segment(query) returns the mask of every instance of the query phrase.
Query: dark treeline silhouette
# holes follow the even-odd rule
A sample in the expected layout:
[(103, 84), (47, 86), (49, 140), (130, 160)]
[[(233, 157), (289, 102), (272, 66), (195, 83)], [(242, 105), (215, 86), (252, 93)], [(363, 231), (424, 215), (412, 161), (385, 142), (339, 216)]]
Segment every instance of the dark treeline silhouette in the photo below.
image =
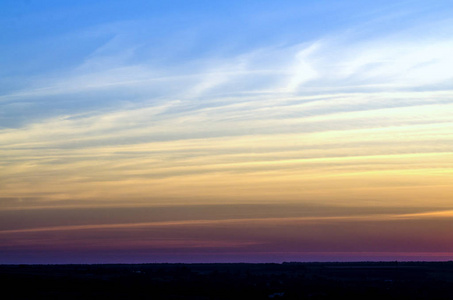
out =
[(294, 263), (272, 264), (121, 264), (89, 265), (0, 265), (0, 279), (2, 284), (4, 299), (99, 299), (103, 298), (110, 299), (253, 299), (442, 299), (453, 299), (453, 262), (362, 262), (358, 263)]

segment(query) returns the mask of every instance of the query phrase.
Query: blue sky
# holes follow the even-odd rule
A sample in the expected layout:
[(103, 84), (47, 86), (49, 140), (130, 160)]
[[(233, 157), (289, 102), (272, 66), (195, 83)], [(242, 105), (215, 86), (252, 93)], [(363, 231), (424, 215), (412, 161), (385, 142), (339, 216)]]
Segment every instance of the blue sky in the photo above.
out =
[(2, 1), (2, 68), (6, 75), (44, 74), (72, 69), (80, 64), (95, 51), (116, 38), (118, 47), (138, 47), (130, 62), (173, 64), (212, 55), (232, 55), (260, 47), (275, 45), (286, 46), (349, 33), (354, 40), (381, 36), (423, 24), (436, 23), (441, 19), (446, 19), (452, 4), (447, 1), (437, 1), (433, 4), (422, 1), (327, 1), (215, 1), (138, 1), (95, 1), (7, 1)]
[[(326, 226), (341, 226), (343, 218), (350, 218), (344, 228), (346, 237), (359, 222), (376, 222), (386, 229), (396, 221), (401, 236), (407, 235), (417, 244), (417, 236), (403, 220), (409, 219), (419, 227), (426, 222), (448, 223), (451, 217), (453, 126), (453, 17), (453, 3), (448, 1), (45, 1), (4, 1), (0, 5), (0, 214), (17, 213), (0, 227), (5, 251), (25, 253), (50, 242), (41, 232), (74, 232), (108, 228), (114, 245), (118, 227), (140, 236), (138, 227), (181, 226), (170, 212), (156, 223), (151, 215), (136, 224), (117, 213), (107, 220), (103, 209), (130, 207), (137, 215), (141, 208), (160, 207), (194, 208), (198, 205), (213, 205), (217, 223), (228, 224), (240, 215), (244, 224), (264, 222), (263, 228), (275, 222), (297, 237), (310, 239), (310, 232), (297, 232), (293, 222), (307, 222), (290, 213), (292, 205), (316, 207), (320, 210), (310, 216)], [(236, 211), (227, 216), (220, 213), (229, 205), (252, 205), (245, 210), (253, 215), (253, 205), (281, 205), (281, 214), (248, 219)], [(437, 225), (419, 242), (418, 252), (435, 251), (426, 245), (439, 245), (437, 252), (448, 256), (453, 250), (443, 238), (445, 232)], [(98, 221), (73, 218), (73, 223), (62, 223), (58, 213), (72, 208), (92, 210)], [(264, 234), (257, 242), (245, 232), (241, 242), (232, 240), (226, 244), (248, 246), (269, 241), (270, 248), (279, 249), (275, 238)], [(209, 235), (205, 241), (190, 240), (178, 243), (178, 231), (172, 232), (176, 239), (164, 247), (165, 241), (136, 246), (166, 249), (172, 245), (208, 245)], [(202, 210), (185, 218), (188, 224), (208, 224)], [(321, 244), (307, 247), (324, 253), (331, 235), (320, 235)], [(353, 252), (360, 241), (350, 241), (346, 248), (334, 247), (336, 251)], [(370, 252), (392, 251), (392, 236), (388, 236), (388, 243), (382, 249), (366, 248)], [(387, 233), (373, 228), (375, 241)], [(373, 209), (387, 212), (379, 217), (372, 214)], [(398, 249), (403, 255), (408, 251), (402, 243)], [(118, 248), (127, 243), (118, 237)], [(344, 207), (351, 210), (351, 217), (344, 214)]]
[[(295, 48), (307, 48), (324, 43), (323, 55), (333, 60), (330, 64), (338, 63), (344, 52), (363, 51), (354, 47), (377, 47), (393, 43), (406, 44), (397, 47), (416, 47), (448, 38), (451, 3), (442, 0), (430, 5), (423, 1), (380, 1), (286, 1), (282, 2), (260, 1), (167, 1), (95, 1), (63, 1), (4, 1), (2, 5), (2, 29), (0, 37), (2, 45), (0, 62), (2, 78), (1, 90), (3, 98), (25, 91), (51, 89), (65, 78), (69, 80), (101, 78), (107, 72), (113, 71), (109, 82), (120, 81), (124, 82), (124, 78), (174, 77), (225, 69), (225, 65), (238, 64), (253, 55), (261, 56), (252, 68), (278, 72), (289, 62), (285, 58), (295, 53)], [(139, 103), (145, 98), (168, 96), (168, 89), (162, 88), (136, 95), (127, 90), (121, 95), (114, 91), (115, 96), (94, 92), (81, 95), (73, 95), (75, 87), (61, 88), (59, 93), (66, 93), (65, 100), (46, 95), (44, 100), (35, 95), (32, 105), (28, 99), (15, 100), (17, 109), (6, 107), (1, 118), (2, 127), (13, 127), (36, 118), (75, 112), (91, 111), (104, 108), (120, 107), (124, 101)], [(256, 85), (242, 89), (256, 90), (258, 85), (269, 84), (256, 78)], [(141, 76), (136, 71), (146, 73)], [(127, 72), (135, 73), (132, 77)]]

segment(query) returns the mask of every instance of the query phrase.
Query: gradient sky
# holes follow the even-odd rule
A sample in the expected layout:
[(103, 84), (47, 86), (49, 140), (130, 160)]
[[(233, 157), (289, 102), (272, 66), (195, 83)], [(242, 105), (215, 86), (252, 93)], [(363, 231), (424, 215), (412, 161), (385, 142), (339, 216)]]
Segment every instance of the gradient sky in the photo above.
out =
[(0, 10), (0, 263), (214, 262), (350, 261), (359, 260), (453, 260), (453, 3), (449, 1), (305, 1), (174, 1), (2, 0)]

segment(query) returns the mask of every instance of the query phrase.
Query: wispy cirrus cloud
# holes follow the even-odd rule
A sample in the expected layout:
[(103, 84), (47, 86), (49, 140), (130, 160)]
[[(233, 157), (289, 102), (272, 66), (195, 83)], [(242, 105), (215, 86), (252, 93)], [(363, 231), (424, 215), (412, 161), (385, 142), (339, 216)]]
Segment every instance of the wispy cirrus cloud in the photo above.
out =
[[(59, 249), (127, 249), (128, 243), (140, 251), (149, 250), (154, 254), (171, 250), (207, 254), (220, 253), (223, 247), (259, 255), (265, 253), (363, 253), (387, 252), (450, 253), (451, 245), (445, 237), (450, 224), (453, 165), (453, 114), (451, 18), (420, 3), (410, 8), (401, 3), (361, 10), (353, 5), (322, 3), (289, 13), (283, 6), (263, 13), (261, 5), (251, 19), (247, 13), (227, 22), (212, 17), (196, 22), (200, 14), (189, 13), (173, 24), (163, 17), (136, 20), (104, 21), (42, 40), (42, 45), (60, 44), (54, 48), (55, 61), (43, 68), (47, 55), (35, 56), (38, 71), (7, 79), (13, 83), (0, 95), (0, 190), (1, 212), (18, 214), (0, 232), (14, 251), (35, 245), (50, 250), (54, 241), (60, 241)], [(230, 206), (244, 203), (261, 204), (309, 204), (321, 211), (310, 215), (303, 209), (287, 209), (281, 214), (249, 208), (222, 215)], [(79, 216), (67, 219), (58, 213), (60, 209), (75, 210), (88, 207), (107, 209), (103, 212), (92, 210), (99, 220), (86, 220)], [(145, 211), (148, 217), (123, 218), (127, 207)], [(325, 28), (318, 24), (316, 11), (335, 11), (335, 18), (318, 19)], [(186, 207), (173, 218), (170, 212), (156, 208), (162, 206)], [(212, 210), (194, 213), (190, 205), (214, 204)], [(375, 213), (342, 214), (340, 207), (349, 211), (366, 207)], [(29, 210), (48, 212), (49, 218), (27, 215)], [(60, 42), (68, 42), (72, 50), (65, 57)], [(402, 211), (376, 213), (389, 208), (403, 207)], [(107, 211), (116, 207), (124, 209), (111, 215)], [(158, 211), (169, 218), (154, 219)], [(58, 58), (67, 57), (59, 68)], [(357, 242), (371, 237), (368, 244)], [(30, 48), (38, 42), (29, 41)]]

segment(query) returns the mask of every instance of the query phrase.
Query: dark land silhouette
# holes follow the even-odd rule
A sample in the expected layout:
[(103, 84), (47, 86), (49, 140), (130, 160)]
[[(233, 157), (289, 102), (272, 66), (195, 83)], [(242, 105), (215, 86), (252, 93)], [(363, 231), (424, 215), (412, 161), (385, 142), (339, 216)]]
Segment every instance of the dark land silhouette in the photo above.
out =
[(92, 265), (0, 265), (0, 278), (4, 292), (4, 299), (186, 299), (202, 300), (213, 299), (453, 299), (453, 261), (448, 262), (366, 262), (344, 263), (292, 263), (273, 264), (269, 263), (257, 264), (242, 263), (218, 264), (114, 264)]

